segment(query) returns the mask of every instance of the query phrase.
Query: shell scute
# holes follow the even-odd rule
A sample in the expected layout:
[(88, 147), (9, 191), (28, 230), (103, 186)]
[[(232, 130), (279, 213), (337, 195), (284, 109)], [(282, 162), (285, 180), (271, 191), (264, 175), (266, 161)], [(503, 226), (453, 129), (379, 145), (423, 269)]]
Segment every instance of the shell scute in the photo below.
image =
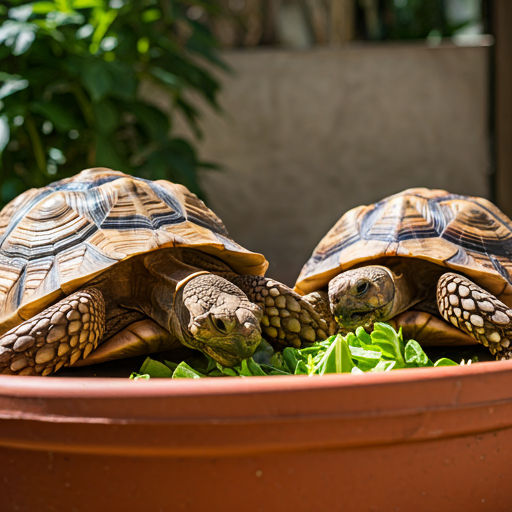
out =
[(419, 189), (408, 189), (372, 205), (357, 207), (344, 214), (316, 247), (310, 259), (304, 266), (295, 286), (295, 290), (304, 294), (323, 288), (336, 275), (355, 266), (386, 257), (397, 256), (424, 259), (466, 274), (505, 302), (510, 303), (512, 299), (512, 221), (487, 199), (457, 195), (441, 190)]
[(10, 328), (22, 319), (28, 318), (58, 298), (75, 290), (97, 275), (123, 259), (163, 247), (195, 247), (220, 257), (238, 273), (263, 274), (268, 264), (262, 255), (248, 251), (231, 240), (222, 222), (194, 195), (183, 186), (161, 180), (155, 182), (129, 176), (120, 172), (102, 168), (85, 170), (72, 178), (61, 180), (41, 189), (31, 189), (9, 203), (0, 213), (0, 331)]

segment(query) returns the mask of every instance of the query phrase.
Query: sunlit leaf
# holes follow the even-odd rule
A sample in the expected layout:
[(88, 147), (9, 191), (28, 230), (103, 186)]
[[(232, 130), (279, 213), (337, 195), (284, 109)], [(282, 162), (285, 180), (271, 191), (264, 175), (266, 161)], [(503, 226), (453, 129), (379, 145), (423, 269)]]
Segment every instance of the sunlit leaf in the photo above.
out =
[(162, 14), (160, 10), (161, 9), (152, 8), (154, 9), (149, 9), (145, 10), (142, 14), (142, 21), (146, 23), (149, 23), (157, 20), (161, 18)]
[(3, 115), (1, 116), (0, 117), (0, 153), (3, 151), (9, 142), (10, 138), (10, 130), (8, 121), (7, 116)]
[(149, 357), (147, 357), (141, 367), (139, 371), (140, 374), (146, 374), (153, 378), (168, 378), (173, 376), (173, 372), (164, 364)]
[(101, 0), (73, 0), (72, 3), (72, 7), (75, 9), (82, 9), (99, 7), (99, 8), (103, 7), (105, 1)]
[(10, 95), (27, 88), (29, 84), (28, 80), (21, 79), (10, 80), (3, 84), (0, 88), (0, 100)]
[(33, 11), (33, 6), (29, 4), (23, 5), (9, 9), (8, 13), (9, 17), (18, 21), (24, 22), (28, 20), (31, 15)]
[(442, 358), (437, 361), (436, 361), (434, 365), (435, 367), (452, 366), (459, 366), (457, 363), (450, 359), (446, 358)]
[(172, 378), (192, 378), (197, 379), (205, 376), (195, 370), (183, 361), (177, 366), (172, 375)]
[(427, 356), (421, 347), (419, 343), (414, 340), (409, 340), (405, 348), (405, 358), (406, 362), (410, 365), (421, 366), (427, 366), (429, 361)]
[(16, 40), (13, 50), (13, 54), (18, 56), (26, 52), (30, 47), (35, 39), (35, 35), (34, 31), (30, 30), (26, 30), (19, 33)]
[(57, 7), (54, 2), (46, 1), (42, 1), (38, 2), (35, 2), (31, 4), (32, 10), (35, 14), (46, 14), (55, 10)]
[[(97, 23), (92, 39), (92, 48), (96, 48), (99, 47), (99, 44), (119, 12), (111, 8), (109, 11), (97, 12)], [(97, 50), (93, 50), (93, 52)]]

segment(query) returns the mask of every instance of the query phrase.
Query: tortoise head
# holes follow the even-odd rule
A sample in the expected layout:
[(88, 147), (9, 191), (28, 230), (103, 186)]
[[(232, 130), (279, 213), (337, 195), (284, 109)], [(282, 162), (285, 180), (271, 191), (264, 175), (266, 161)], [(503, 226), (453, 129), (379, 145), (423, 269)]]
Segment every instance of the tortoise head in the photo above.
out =
[(183, 339), (181, 340), (184, 345), (202, 351), (224, 366), (234, 366), (240, 364), (242, 360), (251, 357), (261, 340), (261, 331), (260, 322), (263, 312), (257, 305), (253, 304), (239, 288), (227, 280), (219, 276), (211, 274), (197, 275), (176, 291), (175, 307)]
[(328, 289), (331, 312), (343, 331), (351, 331), (360, 326), (371, 327), (375, 321), (385, 321), (395, 315), (393, 309), (395, 294), (395, 281), (396, 277), (389, 268), (381, 266), (366, 266), (341, 273), (330, 281)]

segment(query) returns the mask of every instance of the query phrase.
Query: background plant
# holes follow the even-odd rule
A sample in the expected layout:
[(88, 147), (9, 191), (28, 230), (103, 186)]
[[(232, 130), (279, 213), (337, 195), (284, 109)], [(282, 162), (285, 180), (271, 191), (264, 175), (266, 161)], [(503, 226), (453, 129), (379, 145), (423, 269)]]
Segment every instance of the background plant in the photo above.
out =
[(185, 184), (193, 191), (200, 194), (196, 171), (201, 167), (214, 167), (200, 160), (193, 145), (183, 138), (174, 137), (168, 115), (139, 97), (141, 82), (150, 81), (165, 89), (171, 98), (174, 111), (184, 115), (196, 136), (200, 136), (199, 112), (186, 96), (192, 90), (216, 110), (220, 85), (204, 64), (224, 67), (217, 55), (217, 42), (206, 26), (196, 20), (203, 11), (215, 16), (215, 10), (210, 3), (197, 0), (62, 0), (31, 2), (13, 0), (0, 5), (0, 124), (0, 201), (2, 205), (26, 189), (41, 186), (92, 166), (105, 166), (153, 179), (168, 179)]

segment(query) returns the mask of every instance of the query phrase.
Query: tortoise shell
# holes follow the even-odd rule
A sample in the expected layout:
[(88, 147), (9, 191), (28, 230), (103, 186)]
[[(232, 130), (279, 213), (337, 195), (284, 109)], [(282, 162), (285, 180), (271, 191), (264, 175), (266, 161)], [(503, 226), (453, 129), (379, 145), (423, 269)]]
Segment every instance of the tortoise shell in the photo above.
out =
[(295, 291), (304, 294), (324, 288), (333, 277), (353, 267), (374, 264), (376, 260), (393, 256), (424, 259), (465, 274), (508, 305), (512, 305), (512, 221), (487, 199), (452, 194), (446, 191), (415, 188), (394, 195), (372, 205), (358, 207), (346, 212), (320, 242), (303, 268), (295, 285)]
[(194, 195), (183, 186), (161, 180), (155, 182), (137, 178), (105, 168), (96, 168), (83, 171), (74, 177), (56, 182), (44, 188), (29, 190), (10, 202), (0, 213), (0, 331), (6, 330), (39, 312), (53, 302), (72, 292), (116, 263), (138, 254), (165, 247), (191, 247), (214, 255), (225, 261), (236, 273), (263, 275), (268, 265), (263, 256), (246, 250), (231, 239), (221, 220)]

